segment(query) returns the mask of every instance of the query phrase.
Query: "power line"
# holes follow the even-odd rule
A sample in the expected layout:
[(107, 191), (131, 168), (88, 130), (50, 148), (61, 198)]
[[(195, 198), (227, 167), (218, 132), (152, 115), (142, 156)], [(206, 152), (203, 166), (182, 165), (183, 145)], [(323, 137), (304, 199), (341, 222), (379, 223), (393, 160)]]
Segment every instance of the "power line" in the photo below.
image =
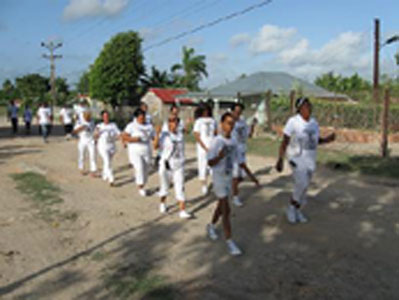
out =
[(270, 4), (273, 0), (266, 0), (254, 5), (248, 7), (240, 11), (231, 14), (226, 16), (221, 17), (210, 22), (204, 24), (192, 29), (170, 37), (163, 40), (157, 43), (155, 43), (143, 49), (143, 51), (147, 51), (152, 49), (163, 45), (176, 40), (180, 39), (184, 37), (198, 32), (203, 30), (214, 26), (218, 24), (229, 20), (245, 14), (251, 11), (262, 7)]
[(62, 55), (58, 55), (54, 54), (55, 50), (58, 48), (62, 47), (62, 43), (54, 43), (52, 40), (48, 43), (41, 42), (41, 46), (46, 48), (50, 51), (50, 55), (44, 54), (43, 53), (43, 58), (51, 60), (50, 61), (50, 76), (51, 92), (53, 104), (56, 99), (55, 75), (55, 60), (58, 59), (62, 58)]

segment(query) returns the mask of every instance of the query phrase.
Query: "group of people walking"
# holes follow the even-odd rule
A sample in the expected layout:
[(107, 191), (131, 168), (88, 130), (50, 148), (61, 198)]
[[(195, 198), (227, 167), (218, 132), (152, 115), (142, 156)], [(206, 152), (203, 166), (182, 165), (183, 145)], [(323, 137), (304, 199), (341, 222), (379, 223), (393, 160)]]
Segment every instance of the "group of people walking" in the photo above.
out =
[[(83, 174), (83, 159), (85, 151), (89, 152), (90, 172), (95, 178), (97, 169), (95, 161), (96, 145), (103, 162), (102, 179), (114, 187), (114, 177), (112, 167), (112, 158), (116, 151), (115, 141), (120, 140), (127, 149), (129, 161), (134, 170), (135, 182), (140, 196), (148, 196), (146, 185), (150, 170), (153, 166), (153, 156), (156, 156), (159, 178), (159, 211), (163, 214), (169, 210), (166, 201), (172, 182), (179, 209), (179, 218), (188, 219), (192, 215), (186, 210), (185, 201), (184, 177), (185, 155), (184, 138), (187, 126), (179, 116), (179, 107), (172, 105), (167, 119), (161, 126), (154, 126), (146, 104), (142, 103), (123, 131), (119, 130), (115, 123), (110, 122), (108, 111), (101, 112), (102, 122), (96, 125), (91, 120), (89, 111), (82, 111), (73, 132), (79, 135), (79, 168)], [(210, 176), (214, 194), (218, 200), (210, 222), (206, 227), (208, 237), (212, 240), (218, 240), (217, 223), (221, 220), (229, 253), (235, 256), (243, 253), (233, 240), (230, 219), (230, 196), (235, 206), (240, 207), (244, 204), (239, 196), (239, 185), (246, 175), (257, 187), (261, 185), (248, 166), (246, 161), (247, 141), (251, 134), (251, 130), (242, 116), (244, 105), (235, 102), (230, 111), (224, 113), (218, 121), (213, 118), (211, 106), (201, 105), (197, 110), (193, 129), (197, 150), (198, 178), (201, 184), (201, 192), (204, 196), (208, 194), (208, 177)], [(320, 137), (318, 122), (311, 116), (312, 106), (308, 98), (299, 98), (296, 102), (297, 114), (289, 119), (285, 127), (276, 168), (280, 173), (284, 167), (285, 155), (293, 171), (294, 189), (286, 212), (288, 221), (293, 224), (308, 222), (302, 210), (306, 200), (306, 193), (316, 166), (316, 153), (318, 144), (331, 142), (336, 138), (334, 133), (325, 138)]]
[[(112, 165), (112, 160), (117, 150), (116, 143), (119, 139), (127, 152), (129, 162), (134, 170), (134, 176), (139, 195), (145, 197), (149, 195), (146, 186), (151, 168), (157, 167), (159, 176), (159, 211), (163, 214), (168, 212), (167, 198), (172, 182), (176, 201), (179, 206), (179, 217), (184, 220), (193, 217), (186, 209), (185, 180), (184, 176), (185, 166), (185, 136), (188, 126), (179, 116), (179, 106), (171, 105), (167, 119), (162, 125), (154, 126), (146, 104), (142, 103), (134, 113), (133, 117), (122, 132), (115, 123), (110, 121), (110, 113), (106, 110), (101, 111), (101, 123), (95, 124), (87, 103), (83, 103), (74, 108), (66, 106), (60, 111), (60, 120), (64, 126), (67, 140), (73, 135), (78, 135), (78, 168), (83, 175), (89, 174), (93, 177), (98, 177), (96, 159), (96, 152), (100, 155), (103, 164), (101, 178), (111, 186), (116, 186)], [(230, 219), (230, 198), (236, 207), (244, 206), (239, 194), (239, 185), (246, 175), (259, 188), (259, 182), (246, 163), (247, 139), (252, 136), (252, 130), (242, 116), (244, 106), (240, 103), (234, 103), (229, 111), (225, 112), (218, 121), (212, 116), (212, 106), (202, 104), (196, 109), (193, 130), (197, 150), (198, 178), (201, 184), (201, 194), (205, 196), (209, 193), (208, 187), (212, 186), (217, 202), (210, 221), (206, 228), (207, 235), (212, 240), (218, 240), (217, 223), (221, 220), (229, 253), (235, 256), (243, 253), (233, 240)], [(289, 200), (286, 215), (289, 223), (304, 223), (308, 221), (303, 212), (307, 190), (316, 167), (317, 145), (334, 141), (335, 137), (334, 132), (325, 138), (321, 137), (318, 123), (312, 116), (312, 106), (308, 98), (298, 98), (295, 104), (298, 113), (288, 119), (283, 131), (283, 136), (276, 164), (276, 171), (283, 172), (285, 156), (291, 168), (294, 181), (293, 193)], [(53, 117), (51, 109), (44, 103), (36, 112), (45, 142), (51, 127)], [(14, 127), (18, 123), (14, 119), (18, 112), (14, 107), (8, 111)], [(85, 169), (85, 160), (88, 156), (88, 173)], [(207, 180), (211, 176), (211, 186)]]

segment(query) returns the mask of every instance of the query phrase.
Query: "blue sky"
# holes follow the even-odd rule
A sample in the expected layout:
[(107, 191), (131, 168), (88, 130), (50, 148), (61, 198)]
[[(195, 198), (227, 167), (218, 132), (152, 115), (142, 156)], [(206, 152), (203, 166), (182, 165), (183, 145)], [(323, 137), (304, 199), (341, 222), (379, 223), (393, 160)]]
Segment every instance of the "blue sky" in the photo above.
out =
[[(209, 76), (201, 85), (210, 87), (235, 78), (243, 73), (249, 74), (258, 71), (284, 71), (311, 81), (318, 75), (328, 71), (333, 71), (347, 75), (357, 72), (366, 78), (371, 76), (373, 21), (375, 17), (381, 18), (383, 38), (399, 33), (399, 0), (368, 1), (350, 0), (321, 1), (317, 0), (275, 0), (270, 4), (244, 15), (181, 39), (145, 52), (145, 63), (149, 68), (152, 64), (164, 70), (180, 60), (182, 45), (193, 46), (196, 52), (207, 56)], [(68, 78), (69, 83), (75, 83), (80, 75), (96, 58), (105, 42), (118, 32), (135, 29), (143, 35), (145, 47), (182, 32), (262, 1), (259, 0), (67, 0), (0, 0), (0, 37), (2, 46), (0, 50), (0, 83), (6, 78), (14, 78), (30, 72), (38, 72), (44, 75), (49, 75), (48, 61), (41, 57), (45, 49), (40, 46), (40, 42), (55, 39), (63, 41), (64, 46), (56, 51), (64, 57), (57, 62), (57, 75)], [(399, 43), (384, 48), (381, 55), (383, 73), (397, 74), (393, 56), (399, 48)]]

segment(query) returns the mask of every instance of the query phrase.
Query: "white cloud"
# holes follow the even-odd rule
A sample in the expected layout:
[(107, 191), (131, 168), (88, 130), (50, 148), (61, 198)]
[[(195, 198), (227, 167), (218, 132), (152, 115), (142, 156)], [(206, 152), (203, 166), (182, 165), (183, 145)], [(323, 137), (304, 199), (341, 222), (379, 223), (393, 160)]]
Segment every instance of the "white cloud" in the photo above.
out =
[(250, 35), (247, 33), (241, 33), (233, 36), (230, 40), (230, 42), (231, 46), (236, 47), (240, 46), (240, 45), (248, 43), (251, 39)]
[(277, 26), (271, 25), (264, 25), (260, 30), (258, 34), (251, 40), (250, 45), (250, 51), (256, 54), (276, 52), (286, 48), (292, 38), (298, 31), (294, 28), (281, 28)]
[(311, 47), (311, 39), (301, 36), (296, 28), (285, 28), (272, 25), (264, 25), (256, 35), (243, 35), (240, 40), (239, 35), (233, 36), (229, 42), (233, 45), (233, 41), (239, 44), (245, 42), (249, 43), (249, 52), (253, 54), (257, 54), (258, 60), (261, 54), (267, 54), (272, 59), (268, 61), (268, 66), (273, 65), (275, 69), (285, 70), (294, 74), (308, 78), (312, 78), (324, 72), (333, 71), (347, 75), (357, 72), (367, 77), (370, 73), (372, 60), (371, 51), (371, 42), (368, 34), (357, 32), (344, 32), (326, 42), (325, 44), (317, 48)]
[(86, 17), (103, 16), (114, 16), (121, 12), (128, 4), (128, 0), (70, 0), (68, 4), (65, 8), (63, 14), (63, 18), (68, 21), (82, 18)]
[(298, 42), (292, 41), (293, 45), (281, 51), (278, 56), (281, 63), (292, 68), (298, 73), (308, 73), (312, 74), (333, 71), (341, 73), (352, 73), (357, 72), (364, 73), (368, 71), (371, 65), (371, 58), (368, 39), (363, 33), (346, 32), (341, 34), (336, 38), (332, 39), (319, 49), (311, 49), (308, 39), (302, 39)]

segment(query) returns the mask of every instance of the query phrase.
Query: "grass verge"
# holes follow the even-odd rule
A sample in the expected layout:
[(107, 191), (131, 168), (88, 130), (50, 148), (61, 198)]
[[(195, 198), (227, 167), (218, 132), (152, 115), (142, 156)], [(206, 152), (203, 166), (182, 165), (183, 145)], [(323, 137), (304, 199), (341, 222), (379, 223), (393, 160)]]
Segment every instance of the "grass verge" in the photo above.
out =
[(46, 221), (51, 222), (58, 220), (64, 220), (75, 221), (78, 217), (77, 212), (72, 212), (60, 213), (54, 206), (63, 202), (63, 199), (59, 195), (61, 191), (55, 184), (47, 180), (46, 176), (33, 172), (23, 172), (25, 173), (10, 174), (11, 178), (16, 182), (16, 189), (29, 198), (39, 210), (39, 216)]
[(156, 275), (151, 275), (149, 267), (138, 267), (132, 265), (118, 269), (114, 274), (107, 274), (104, 276), (105, 286), (107, 290), (111, 293), (114, 298), (119, 299), (158, 299), (173, 300), (176, 296), (176, 290), (171, 286), (165, 284), (165, 280), (163, 277)]

